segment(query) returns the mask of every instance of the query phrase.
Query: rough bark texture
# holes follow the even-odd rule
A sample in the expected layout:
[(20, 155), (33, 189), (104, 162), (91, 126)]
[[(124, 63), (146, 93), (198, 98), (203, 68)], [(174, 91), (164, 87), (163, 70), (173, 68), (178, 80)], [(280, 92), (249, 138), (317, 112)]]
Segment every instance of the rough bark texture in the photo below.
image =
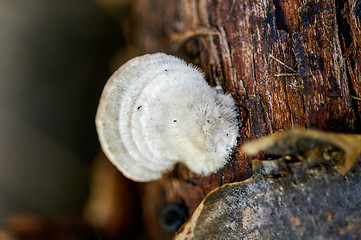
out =
[[(360, 117), (361, 105), (361, 1), (322, 0), (290, 1), (278, 0), (247, 1), (227, 0), (139, 0), (133, 6), (134, 26), (131, 30), (134, 43), (144, 53), (163, 51), (185, 58), (201, 68), (205, 72), (210, 85), (221, 86), (224, 91), (231, 93), (236, 100), (239, 108), (242, 136), (239, 145), (250, 140), (297, 126), (341, 132), (350, 132), (359, 133), (361, 129)], [(250, 158), (244, 155), (238, 148), (234, 156), (234, 160), (217, 173), (207, 177), (195, 175), (180, 165), (171, 173), (159, 181), (145, 184), (143, 203), (146, 227), (152, 237), (162, 239), (157, 233), (162, 233), (161, 227), (152, 219), (158, 219), (162, 208), (157, 200), (161, 191), (163, 205), (174, 203), (183, 204), (190, 215), (209, 191), (225, 183), (243, 180), (250, 176)]]

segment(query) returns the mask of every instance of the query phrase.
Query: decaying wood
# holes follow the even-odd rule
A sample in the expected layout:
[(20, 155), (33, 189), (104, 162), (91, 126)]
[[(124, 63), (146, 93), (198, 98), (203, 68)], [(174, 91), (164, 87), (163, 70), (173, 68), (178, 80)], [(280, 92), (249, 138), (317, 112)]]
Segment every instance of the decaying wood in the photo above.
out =
[(225, 239), (229, 240), (248, 239), (360, 239), (361, 211), (358, 207), (361, 203), (360, 194), (361, 189), (360, 166), (359, 156), (361, 151), (361, 135), (333, 133), (307, 129), (296, 129), (282, 133), (267, 136), (243, 145), (242, 149), (247, 153), (256, 154), (260, 151), (264, 151), (281, 156), (275, 159), (259, 160), (253, 160), (253, 177), (244, 181), (223, 185), (211, 192), (201, 203), (187, 223), (181, 227), (174, 238), (175, 240), (196, 239)]
[[(351, 0), (342, 1), (322, 0), (290, 1), (278, 0), (247, 1), (233, 0), (137, 0), (132, 6), (133, 26), (129, 34), (132, 44), (143, 53), (162, 51), (180, 56), (200, 67), (205, 73), (210, 84), (221, 87), (226, 92), (231, 93), (239, 106), (241, 139), (232, 161), (222, 170), (208, 177), (196, 176), (181, 165), (161, 180), (144, 186), (148, 194), (142, 200), (145, 204), (145, 210), (155, 208), (151, 211), (153, 219), (159, 216), (162, 206), (151, 200), (154, 198), (164, 203), (181, 202), (191, 215), (207, 193), (223, 184), (243, 180), (251, 176), (251, 158), (240, 151), (240, 145), (251, 140), (298, 126), (340, 132), (360, 133), (361, 129), (360, 113), (361, 107), (361, 1)], [(159, 190), (163, 193), (159, 200)]]

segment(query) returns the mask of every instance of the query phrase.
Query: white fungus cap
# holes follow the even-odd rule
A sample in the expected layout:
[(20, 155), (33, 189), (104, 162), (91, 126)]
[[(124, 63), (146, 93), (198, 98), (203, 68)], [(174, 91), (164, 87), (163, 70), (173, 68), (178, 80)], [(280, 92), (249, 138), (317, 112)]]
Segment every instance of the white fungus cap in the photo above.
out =
[(215, 89), (210, 87), (204, 79), (203, 73), (193, 66), (189, 65), (179, 58), (161, 53), (157, 53), (137, 57), (127, 62), (114, 73), (105, 86), (99, 105), (96, 118), (96, 126), (100, 142), (103, 150), (111, 162), (127, 177), (135, 181), (148, 181), (160, 178), (165, 171), (171, 170), (177, 162), (182, 162), (195, 173), (207, 175), (223, 167), (236, 144), (239, 133), (236, 106), (232, 96), (217, 93)]

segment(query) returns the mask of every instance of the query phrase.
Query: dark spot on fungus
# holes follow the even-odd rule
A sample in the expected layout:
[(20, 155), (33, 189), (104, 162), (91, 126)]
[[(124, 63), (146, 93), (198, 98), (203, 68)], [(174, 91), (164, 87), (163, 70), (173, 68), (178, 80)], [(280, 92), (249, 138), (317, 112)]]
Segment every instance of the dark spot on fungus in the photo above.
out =
[(173, 120), (173, 122), (177, 122), (177, 120)]
[(137, 110), (138, 110), (143, 106), (138, 106)]

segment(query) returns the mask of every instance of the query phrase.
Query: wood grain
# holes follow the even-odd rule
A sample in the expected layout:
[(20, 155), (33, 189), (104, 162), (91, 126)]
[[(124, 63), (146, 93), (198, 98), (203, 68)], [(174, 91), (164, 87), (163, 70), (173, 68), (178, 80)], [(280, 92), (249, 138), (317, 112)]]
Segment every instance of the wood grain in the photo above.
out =
[[(340, 132), (360, 133), (361, 129), (360, 115), (361, 107), (361, 29), (361, 1), (331, 1), (264, 0), (260, 1), (212, 0), (170, 0), (139, 0), (134, 6), (134, 27), (132, 31), (133, 43), (144, 52), (164, 51), (182, 57), (200, 67), (205, 72), (210, 85), (221, 86), (224, 91), (233, 94), (239, 108), (241, 137), (239, 145), (250, 140), (297, 126)], [(158, 182), (164, 190), (166, 202), (179, 201), (184, 203), (190, 215), (209, 191), (225, 183), (240, 181), (251, 176), (251, 159), (240, 151), (238, 147), (233, 158), (225, 168), (214, 174), (206, 177), (194, 175), (183, 166), (179, 166), (171, 173)], [(142, 201), (149, 201), (153, 196), (149, 196)]]

